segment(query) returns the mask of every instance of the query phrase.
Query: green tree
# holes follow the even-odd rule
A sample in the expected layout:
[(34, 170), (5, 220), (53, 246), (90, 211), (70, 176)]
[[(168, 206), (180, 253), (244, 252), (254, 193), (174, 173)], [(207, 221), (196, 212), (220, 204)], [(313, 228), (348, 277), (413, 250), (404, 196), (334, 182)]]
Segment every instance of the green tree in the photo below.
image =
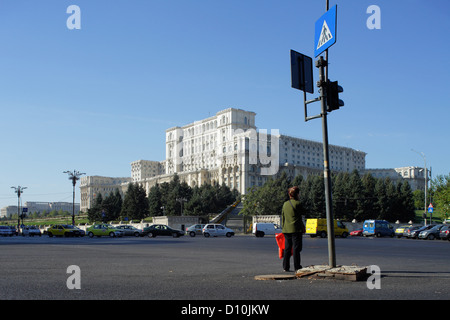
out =
[(343, 219), (349, 215), (347, 207), (348, 197), (347, 190), (347, 186), (349, 178), (349, 174), (345, 172), (340, 172), (332, 176), (332, 195), (333, 209), (334, 217), (338, 219)]
[(138, 184), (130, 183), (124, 198), (120, 215), (124, 218), (140, 220), (148, 216), (149, 216), (149, 203), (146, 194), (145, 190), (142, 186)]
[(349, 186), (350, 192), (350, 198), (353, 200), (350, 202), (351, 206), (352, 217), (356, 218), (358, 220), (364, 220), (364, 205), (363, 207), (365, 196), (364, 191), (364, 187), (360, 176), (358, 171), (354, 170), (350, 176), (350, 182)]
[(450, 214), (450, 174), (448, 175), (439, 175), (434, 179), (432, 180), (431, 185), (431, 191), (434, 196), (434, 201), (436, 209), (440, 211), (445, 219), (449, 218)]
[(311, 188), (308, 195), (310, 207), (310, 218), (325, 218), (326, 216), (325, 194), (324, 177), (321, 175), (312, 175), (307, 177), (311, 180)]
[(387, 217), (387, 201), (386, 188), (386, 184), (384, 179), (378, 179), (376, 184), (375, 187), (375, 194), (376, 200), (375, 205), (375, 209), (378, 214), (378, 215), (371, 218), (375, 219), (386, 219)]
[(159, 216), (163, 215), (163, 211), (162, 196), (159, 184), (157, 184), (150, 188), (150, 189), (148, 197), (149, 203), (149, 215), (152, 216)]
[(281, 209), (283, 204), (288, 198), (289, 181), (286, 174), (282, 173), (278, 179), (269, 179), (263, 186), (259, 187), (254, 186), (249, 189), (247, 193), (243, 198), (243, 209), (241, 210), (241, 214), (246, 215), (277, 215), (281, 214)]
[(363, 220), (370, 219), (374, 217), (378, 216), (378, 212), (376, 210), (376, 205), (377, 199), (375, 190), (377, 182), (377, 179), (373, 177), (370, 173), (363, 175), (361, 180), (363, 188), (362, 203), (363, 214), (359, 218), (359, 220)]
[(417, 189), (412, 192), (413, 196), (414, 206), (416, 210), (422, 209), (423, 210), (425, 194), (424, 195), (424, 191), (425, 190)]
[(101, 211), (102, 213), (102, 208), (103, 198), (101, 193), (100, 193), (95, 197), (93, 206), (92, 207), (88, 209), (88, 218), (89, 222), (101, 221), (102, 220)]
[(103, 200), (102, 205), (102, 210), (105, 214), (105, 216), (104, 220), (108, 221), (121, 219), (120, 218), (120, 214), (122, 209), (122, 202), (123, 204), (122, 198), (118, 189), (116, 188), (115, 192), (110, 194)]
[(399, 220), (404, 221), (414, 220), (415, 216), (414, 199), (410, 184), (409, 185), (408, 181), (404, 180), (400, 185), (398, 196), (399, 197), (398, 202), (399, 200), (401, 210), (400, 213)]
[(311, 176), (308, 176), (308, 178), (302, 180), (301, 184), (299, 186), (299, 198), (300, 202), (304, 205), (306, 218), (307, 217), (313, 217), (312, 212), (312, 204), (310, 196), (310, 191), (312, 187), (312, 180)]

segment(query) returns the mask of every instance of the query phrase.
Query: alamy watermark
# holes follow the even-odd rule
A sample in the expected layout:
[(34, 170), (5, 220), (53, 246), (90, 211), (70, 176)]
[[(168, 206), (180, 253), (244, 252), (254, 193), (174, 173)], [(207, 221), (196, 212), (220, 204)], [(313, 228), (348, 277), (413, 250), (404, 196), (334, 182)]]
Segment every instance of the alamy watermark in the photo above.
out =
[[(66, 13), (71, 15), (66, 19), (66, 25), (69, 30), (77, 29), (77, 30), (81, 29), (81, 8), (77, 5), (71, 5), (67, 7)], [(367, 8), (366, 13), (370, 15), (366, 22), (367, 28), (371, 30), (377, 29), (381, 29), (381, 10), (379, 6), (375, 5), (371, 5)]]
[[(178, 167), (185, 167), (205, 165), (205, 160), (214, 167), (223, 168), (238, 165), (244, 165), (247, 159), (249, 165), (256, 165), (260, 175), (274, 175), (278, 172), (280, 164), (279, 157), (279, 129), (271, 129), (269, 134), (267, 129), (240, 129), (231, 129), (222, 131), (218, 130), (218, 135), (212, 140), (208, 140), (205, 136), (201, 135), (191, 137), (183, 135), (182, 131), (178, 131), (170, 133), (167, 139), (169, 164)], [(201, 163), (193, 161), (193, 156), (202, 155)], [(197, 138), (204, 140), (196, 145), (189, 144)]]
[(368, 289), (372, 290), (375, 289), (381, 289), (381, 270), (379, 266), (375, 265), (372, 265), (368, 267), (367, 271), (370, 275), (367, 280), (366, 284)]
[(69, 265), (67, 269), (66, 273), (71, 274), (68, 278), (66, 282), (66, 284), (67, 288), (71, 290), (76, 289), (81, 289), (81, 270), (79, 266), (75, 265)]
[(66, 12), (68, 14), (72, 14), (67, 18), (66, 22), (66, 25), (69, 30), (77, 29), (81, 29), (81, 10), (79, 6), (75, 5), (70, 5), (69, 7), (68, 5)]
[(381, 10), (379, 6), (375, 5), (371, 5), (367, 8), (366, 12), (367, 14), (371, 14), (369, 18), (367, 19), (366, 24), (367, 28), (370, 30), (377, 29), (381, 29)]

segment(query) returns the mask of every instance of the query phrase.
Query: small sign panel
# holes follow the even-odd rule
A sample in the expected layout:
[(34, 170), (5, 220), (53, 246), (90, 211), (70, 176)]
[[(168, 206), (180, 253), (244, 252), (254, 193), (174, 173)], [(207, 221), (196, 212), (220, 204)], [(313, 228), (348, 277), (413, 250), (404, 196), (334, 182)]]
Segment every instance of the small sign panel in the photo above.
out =
[(293, 50), (291, 50), (291, 87), (305, 92), (314, 93), (313, 78), (312, 58), (304, 55)]
[(331, 46), (336, 42), (337, 18), (337, 5), (335, 5), (317, 20), (315, 24), (315, 30), (314, 53), (316, 57)]

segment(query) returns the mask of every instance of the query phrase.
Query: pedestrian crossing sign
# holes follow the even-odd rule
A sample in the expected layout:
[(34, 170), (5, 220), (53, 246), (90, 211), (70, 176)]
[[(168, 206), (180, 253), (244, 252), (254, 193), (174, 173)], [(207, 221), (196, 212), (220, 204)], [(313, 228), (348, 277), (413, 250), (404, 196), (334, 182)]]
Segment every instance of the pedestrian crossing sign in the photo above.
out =
[(315, 24), (315, 45), (314, 52), (316, 57), (336, 42), (336, 37), (337, 15), (337, 6), (335, 5), (317, 20)]

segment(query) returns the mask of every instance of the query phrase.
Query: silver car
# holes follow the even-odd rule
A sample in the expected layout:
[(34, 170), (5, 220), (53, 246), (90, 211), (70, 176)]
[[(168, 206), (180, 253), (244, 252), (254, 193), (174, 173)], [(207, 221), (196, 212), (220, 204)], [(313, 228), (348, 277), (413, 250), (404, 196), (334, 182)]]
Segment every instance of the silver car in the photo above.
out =
[(41, 236), (42, 234), (40, 230), (40, 229), (35, 226), (26, 226), (22, 228), (22, 236), (33, 236), (38, 235), (36, 236)]
[(418, 238), (423, 239), (434, 240), (432, 239), (441, 238), (439, 237), (440, 229), (445, 225), (441, 224), (439, 225), (437, 225), (429, 229), (421, 231), (419, 234)]
[(114, 228), (122, 231), (124, 236), (134, 236), (138, 237), (144, 235), (141, 233), (143, 233), (142, 229), (139, 229), (133, 226), (129, 225), (118, 225), (120, 226), (115, 226)]
[(197, 224), (190, 226), (191, 227), (186, 228), (186, 234), (188, 234), (192, 237), (196, 237), (194, 236), (202, 234), (202, 229), (204, 228), (205, 224)]

